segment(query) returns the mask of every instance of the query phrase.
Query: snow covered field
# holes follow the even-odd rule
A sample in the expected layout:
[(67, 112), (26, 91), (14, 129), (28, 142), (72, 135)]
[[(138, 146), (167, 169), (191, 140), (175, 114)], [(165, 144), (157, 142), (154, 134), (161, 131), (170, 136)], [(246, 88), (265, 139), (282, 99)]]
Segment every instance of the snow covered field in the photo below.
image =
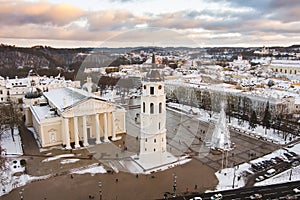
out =
[[(238, 119), (233, 117), (231, 117), (231, 123), (228, 123), (229, 127), (234, 128), (241, 131), (246, 134), (256, 137), (264, 139), (277, 144), (281, 144), (282, 145), (287, 143), (291, 141), (289, 141), (285, 140), (282, 135), (277, 134), (277, 131), (268, 128), (265, 134), (265, 129), (263, 126), (259, 125), (254, 129), (250, 129), (248, 121), (242, 122), (242, 124), (239, 124)], [(173, 108), (177, 110), (185, 112), (185, 113), (194, 114), (196, 119), (207, 122), (211, 122), (211, 121), (215, 122), (217, 121), (219, 117), (219, 113), (213, 113), (211, 118), (208, 112), (202, 109), (185, 105), (174, 103), (167, 103), (168, 107)], [(295, 136), (291, 136), (292, 141), (300, 138)]]

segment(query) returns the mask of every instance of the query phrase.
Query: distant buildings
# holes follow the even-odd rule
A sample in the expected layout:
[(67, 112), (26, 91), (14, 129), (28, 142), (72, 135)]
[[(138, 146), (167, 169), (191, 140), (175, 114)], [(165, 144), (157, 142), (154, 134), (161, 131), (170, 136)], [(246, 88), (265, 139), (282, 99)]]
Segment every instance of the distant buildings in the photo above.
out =
[(30, 70), (27, 77), (23, 78), (14, 77), (16, 79), (12, 79), (0, 77), (0, 103), (9, 101), (10, 100), (20, 103), (22, 103), (22, 100), (24, 96), (25, 96), (27, 92), (31, 93), (31, 87), (34, 87), (41, 91), (41, 92), (48, 91), (55, 88), (66, 87), (70, 87), (79, 88), (80, 86), (80, 81), (75, 81), (67, 80), (59, 75), (56, 77), (45, 77), (47, 76), (40, 77), (36, 72), (35, 74), (34, 70)]
[(269, 66), (269, 68), (273, 70), (273, 72), (281, 73), (286, 74), (300, 74), (300, 60), (272, 60)]

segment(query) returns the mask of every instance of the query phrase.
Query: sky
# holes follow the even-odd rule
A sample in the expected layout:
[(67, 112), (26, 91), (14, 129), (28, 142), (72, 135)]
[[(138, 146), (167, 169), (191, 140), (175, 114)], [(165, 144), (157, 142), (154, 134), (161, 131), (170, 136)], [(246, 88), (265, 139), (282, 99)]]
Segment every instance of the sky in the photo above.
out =
[(55, 47), (123, 47), (148, 46), (173, 46), (206, 47), (230, 46), (234, 47), (269, 46), (287, 46), (300, 43), (300, 0), (294, 0), (63, 0), (0, 0), (0, 43), (28, 47), (36, 45), (45, 45)]

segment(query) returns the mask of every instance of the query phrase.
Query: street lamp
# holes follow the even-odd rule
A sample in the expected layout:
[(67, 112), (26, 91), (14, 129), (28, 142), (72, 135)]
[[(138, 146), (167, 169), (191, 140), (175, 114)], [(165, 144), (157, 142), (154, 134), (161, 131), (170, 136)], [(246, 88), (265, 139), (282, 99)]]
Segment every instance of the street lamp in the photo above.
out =
[(99, 181), (99, 190), (100, 200), (102, 200), (102, 183), (103, 182)]
[(292, 179), (292, 172), (294, 167), (291, 167), (290, 176), (289, 177), (289, 181), (293, 180)]
[(234, 170), (233, 183), (232, 188), (234, 189), (235, 184), (236, 170), (238, 167), (239, 166), (234, 166)]
[(175, 173), (173, 173), (173, 197), (176, 197), (177, 181), (177, 179), (176, 181), (177, 177)]
[(19, 193), (20, 195), (20, 199), (23, 200), (24, 199), (23, 196), (24, 189), (23, 187)]

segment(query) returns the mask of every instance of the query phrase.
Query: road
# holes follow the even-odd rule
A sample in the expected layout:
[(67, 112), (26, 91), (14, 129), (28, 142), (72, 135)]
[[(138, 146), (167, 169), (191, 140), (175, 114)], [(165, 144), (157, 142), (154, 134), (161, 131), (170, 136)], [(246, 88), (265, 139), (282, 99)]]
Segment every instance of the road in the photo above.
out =
[(300, 185), (300, 181), (295, 181), (297, 182), (292, 182), (288, 183), (272, 185), (257, 187), (245, 188), (232, 190), (217, 192), (212, 193), (196, 194), (177, 197), (172, 198), (168, 198), (166, 199), (179, 200), (188, 200), (194, 197), (199, 196), (204, 200), (209, 200), (211, 196), (215, 194), (220, 193), (223, 195), (223, 200), (235, 200), (250, 199), (250, 195), (257, 193), (262, 194), (264, 200), (265, 199), (276, 199), (280, 197), (285, 197), (289, 196), (293, 197), (300, 198), (300, 194), (294, 194), (293, 189)]

